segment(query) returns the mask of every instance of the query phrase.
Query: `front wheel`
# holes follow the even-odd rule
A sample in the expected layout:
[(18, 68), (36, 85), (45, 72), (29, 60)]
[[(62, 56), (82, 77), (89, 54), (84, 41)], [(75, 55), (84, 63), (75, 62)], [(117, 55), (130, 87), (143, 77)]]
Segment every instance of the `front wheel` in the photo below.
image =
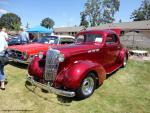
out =
[(127, 64), (127, 55), (124, 55), (123, 64), (122, 68), (123, 66), (124, 68)]
[(82, 81), (80, 86), (77, 90), (76, 93), (76, 95), (79, 99), (83, 99), (88, 97), (92, 95), (95, 89), (96, 85), (96, 81), (95, 74), (93, 73), (89, 73)]

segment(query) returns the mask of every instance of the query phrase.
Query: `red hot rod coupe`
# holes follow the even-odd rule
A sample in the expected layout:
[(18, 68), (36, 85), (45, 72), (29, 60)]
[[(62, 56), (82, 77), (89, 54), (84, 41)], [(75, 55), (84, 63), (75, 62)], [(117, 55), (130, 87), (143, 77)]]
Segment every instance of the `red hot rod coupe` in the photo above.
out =
[(53, 36), (47, 36), (39, 38), (35, 38), (32, 42), (33, 43), (21, 45), (9, 46), (8, 51), (9, 59), (15, 62), (17, 62), (27, 64), (31, 61), (34, 56), (38, 55), (39, 52), (43, 51), (47, 51), (49, 46), (54, 46), (52, 47), (58, 46), (62, 46), (60, 45), (74, 43), (75, 39), (73, 36), (59, 35), (55, 35)]
[(66, 45), (59, 47), (49, 48), (47, 52), (41, 53), (32, 60), (28, 67), (28, 73), (27, 82), (30, 82), (31, 84), (36, 86), (42, 89), (44, 89), (50, 92), (52, 92), (58, 95), (69, 97), (73, 97), (75, 96), (81, 99), (83, 99), (89, 97), (94, 91), (97, 85), (99, 85), (103, 83), (105, 79), (107, 74), (110, 74), (120, 68), (125, 66), (127, 62), (128, 58), (128, 51), (121, 45), (118, 35), (114, 31), (110, 30), (85, 30), (87, 31), (82, 31), (76, 35), (76, 43), (71, 45)]

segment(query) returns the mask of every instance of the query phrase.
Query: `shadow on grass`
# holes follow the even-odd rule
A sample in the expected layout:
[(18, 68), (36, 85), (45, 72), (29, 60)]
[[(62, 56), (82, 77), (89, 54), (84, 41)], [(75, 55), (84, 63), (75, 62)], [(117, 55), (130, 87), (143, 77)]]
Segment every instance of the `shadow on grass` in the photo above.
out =
[(106, 79), (108, 79), (115, 74), (118, 70), (114, 71), (113, 73), (106, 75)]
[(10, 61), (9, 64), (18, 68), (23, 69), (27, 69), (28, 65), (27, 64), (23, 64), (16, 62), (14, 62)]
[(70, 106), (70, 105), (74, 99), (74, 98), (65, 97), (63, 96), (57, 95), (57, 100), (58, 100), (60, 105)]
[[(71, 103), (72, 103), (72, 101), (81, 101), (74, 97), (74, 98), (64, 97), (64, 96), (57, 95), (57, 99), (59, 103), (58, 103), (60, 105), (70, 106)], [(35, 91), (37, 87), (36, 86), (32, 87), (32, 84), (30, 82), (27, 82), (25, 83), (25, 86), (30, 92), (34, 93), (37, 96), (43, 99), (43, 100), (45, 100), (45, 101), (53, 102), (52, 100), (50, 100), (47, 98), (35, 92)], [(50, 93), (48, 91), (45, 91), (44, 89), (41, 89), (42, 93)], [(32, 88), (31, 87), (32, 87)]]
[[(32, 84), (29, 83), (29, 82), (27, 82), (25, 83), (25, 87), (31, 92), (34, 93), (35, 95), (38, 96), (39, 98), (42, 98), (44, 100), (49, 102), (53, 102), (54, 103), (54, 101), (50, 100), (49, 98), (45, 97), (37, 93), (35, 90), (36, 90), (37, 87), (36, 86), (32, 87)], [(41, 89), (41, 90), (43, 93), (48, 93), (48, 92)], [(31, 88), (32, 87), (32, 88)]]

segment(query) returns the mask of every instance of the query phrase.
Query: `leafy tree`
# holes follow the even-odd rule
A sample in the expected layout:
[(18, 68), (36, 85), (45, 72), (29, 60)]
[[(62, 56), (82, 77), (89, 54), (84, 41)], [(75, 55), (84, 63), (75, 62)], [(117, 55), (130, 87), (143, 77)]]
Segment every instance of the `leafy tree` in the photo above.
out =
[(114, 20), (114, 15), (118, 10), (119, 12), (120, 1), (118, 0), (87, 0), (87, 2), (85, 4), (85, 8), (84, 12), (88, 19), (88, 21), (90, 24), (90, 26), (96, 26), (102, 23), (112, 23)]
[(42, 26), (46, 27), (47, 28), (53, 28), (53, 27), (55, 23), (51, 18), (46, 18), (42, 20), (41, 25)]
[(101, 11), (100, 13), (100, 7), (101, 3), (100, 0), (87, 0), (87, 2), (85, 4), (85, 11), (83, 12), (87, 17), (90, 24), (90, 26), (97, 26), (95, 25), (100, 24), (98, 23), (100, 19), (100, 15)]
[(130, 19), (133, 19), (133, 21), (139, 21), (146, 20), (150, 20), (150, 0), (143, 0), (140, 7), (132, 12)]
[(4, 27), (10, 30), (19, 30), (21, 25), (21, 18), (17, 15), (13, 13), (5, 13), (7, 14), (3, 14), (0, 19), (0, 27)]
[(114, 18), (115, 12), (119, 11), (120, 1), (118, 0), (103, 0), (103, 11), (104, 9), (103, 14), (103, 19), (102, 23), (112, 23), (115, 19)]
[(83, 13), (79, 14), (81, 15), (81, 21), (80, 26), (85, 26), (87, 28), (89, 24), (89, 23), (86, 19), (86, 15)]
[(13, 29), (17, 31), (21, 30), (20, 29), (20, 24), (19, 24), (15, 22), (13, 22), (12, 25)]

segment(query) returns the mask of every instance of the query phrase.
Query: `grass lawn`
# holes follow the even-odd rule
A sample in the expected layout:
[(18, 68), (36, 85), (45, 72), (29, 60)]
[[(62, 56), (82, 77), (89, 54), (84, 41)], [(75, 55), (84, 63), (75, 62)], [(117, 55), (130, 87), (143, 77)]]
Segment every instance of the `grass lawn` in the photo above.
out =
[(34, 90), (30, 90), (25, 87), (26, 69), (21, 68), (10, 65), (6, 66), (5, 70), (7, 75), (8, 81), (8, 83), (5, 91), (0, 90), (0, 113), (150, 113), (150, 62), (142, 62), (131, 60), (128, 63), (126, 68), (122, 68), (115, 73), (107, 79), (105, 81), (103, 85), (96, 90), (92, 96), (84, 100), (79, 101), (75, 100), (64, 99), (57, 98), (57, 96), (53, 94), (41, 92), (42, 91), (38, 88), (30, 87), (32, 88), (29, 88)]

